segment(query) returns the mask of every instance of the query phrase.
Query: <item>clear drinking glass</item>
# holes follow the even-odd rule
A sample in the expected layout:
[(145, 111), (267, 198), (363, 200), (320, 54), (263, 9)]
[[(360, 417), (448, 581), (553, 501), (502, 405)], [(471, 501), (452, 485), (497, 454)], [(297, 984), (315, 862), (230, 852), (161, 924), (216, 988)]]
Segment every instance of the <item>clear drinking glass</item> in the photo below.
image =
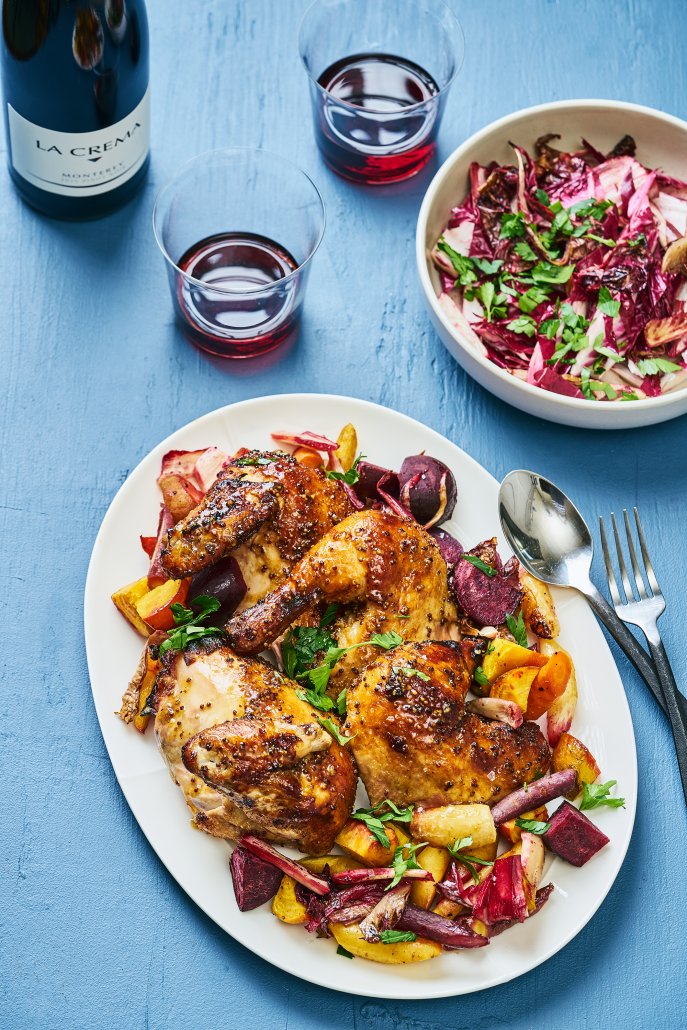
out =
[(298, 325), (311, 261), (324, 234), (325, 216), (323, 201), (311, 178), (286, 159), (259, 149), (231, 149), (209, 152), (192, 159), (158, 194), (153, 215), (154, 234), (166, 262), (175, 314), (187, 338), (201, 349), (219, 357), (248, 358), (269, 352), (293, 337)]
[(417, 173), (432, 157), (448, 91), (463, 62), (464, 44), (461, 26), (443, 0), (317, 0), (304, 15), (299, 34), (300, 55), (309, 77), (316, 142), (327, 165), (345, 178), (365, 184), (383, 184), (402, 180)]

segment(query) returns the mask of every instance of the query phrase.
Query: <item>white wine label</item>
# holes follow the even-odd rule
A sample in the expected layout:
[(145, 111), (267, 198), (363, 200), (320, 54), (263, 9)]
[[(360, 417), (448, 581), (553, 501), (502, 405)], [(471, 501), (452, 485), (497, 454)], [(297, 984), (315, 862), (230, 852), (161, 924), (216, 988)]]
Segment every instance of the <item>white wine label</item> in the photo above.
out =
[(16, 172), (37, 188), (65, 196), (92, 196), (108, 192), (122, 185), (136, 173), (147, 157), (150, 143), (150, 98), (149, 88), (138, 106), (125, 118), (110, 127), (88, 133), (69, 133), (43, 128), (29, 121), (8, 105), (10, 146), (12, 164)]

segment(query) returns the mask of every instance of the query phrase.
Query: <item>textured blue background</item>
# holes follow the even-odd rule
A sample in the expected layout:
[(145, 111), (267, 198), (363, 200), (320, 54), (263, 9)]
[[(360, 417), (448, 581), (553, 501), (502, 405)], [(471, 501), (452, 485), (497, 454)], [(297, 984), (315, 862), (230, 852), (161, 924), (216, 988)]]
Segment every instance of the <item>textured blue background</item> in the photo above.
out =
[[(322, 166), (312, 141), (306, 83), (295, 50), (302, 0), (148, 0), (153, 41), (154, 159), (148, 187), (129, 207), (105, 221), (82, 225), (52, 223), (25, 209), (2, 176), (0, 298), (5, 402), (2, 407), (3, 494), (0, 515), (10, 621), (4, 620), (4, 696), (0, 751), (3, 809), (0, 1027), (57, 1028), (269, 1027), (278, 1030), (460, 1030), (685, 1027), (684, 984), (687, 890), (684, 872), (685, 813), (667, 727), (633, 671), (620, 659), (637, 731), (641, 786), (637, 822), (626, 864), (597, 917), (561, 954), (519, 981), (478, 995), (429, 1003), (380, 1002), (334, 994), (282, 974), (227, 938), (177, 888), (148, 846), (119, 793), (91, 704), (82, 637), (82, 592), (91, 546), (105, 509), (128, 472), (149, 449), (176, 427), (217, 406), (248, 397), (299, 389), (367, 397), (412, 415), (446, 434), (498, 476), (519, 465), (539, 469), (567, 488), (590, 518), (619, 505), (640, 504), (670, 607), (663, 628), (679, 681), (687, 672), (684, 650), (687, 421), (636, 432), (600, 434), (556, 427), (517, 413), (475, 386), (448, 357), (428, 324), (415, 279), (413, 244), (416, 216), (427, 176), (395, 196), (361, 190), (339, 181)], [(172, 321), (163, 267), (150, 232), (154, 191), (189, 155), (227, 144), (263, 145), (296, 159), (320, 184), (330, 214), (327, 235), (313, 269), (304, 328), (296, 350), (265, 371), (213, 364), (183, 341)], [(461, 6), (452, 1), (465, 26), (468, 59), (448, 104), (440, 139), (442, 157), (485, 122), (523, 105), (576, 96), (622, 98), (685, 114), (687, 8), (682, 0), (486, 0)]]

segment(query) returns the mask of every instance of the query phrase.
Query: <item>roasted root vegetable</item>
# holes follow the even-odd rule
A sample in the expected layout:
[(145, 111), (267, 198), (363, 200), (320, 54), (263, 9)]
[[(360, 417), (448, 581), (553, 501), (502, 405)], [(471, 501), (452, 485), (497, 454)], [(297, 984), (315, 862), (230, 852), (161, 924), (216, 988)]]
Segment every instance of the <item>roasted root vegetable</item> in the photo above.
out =
[(572, 770), (565, 770), (550, 774), (532, 782), (508, 795), (491, 808), (491, 814), (496, 825), (521, 816), (523, 812), (538, 807), (566, 794), (575, 785), (576, 773)]
[(415, 808), (410, 827), (412, 837), (416, 840), (422, 840), (438, 847), (453, 846), (457, 840), (471, 837), (473, 847), (489, 844), (496, 840), (496, 829), (491, 811), (486, 804), (466, 804), (462, 805), (449, 805), (431, 808)]
[(466, 710), (471, 713), (476, 714), (484, 718), (505, 723), (513, 728), (517, 728), (523, 724), (523, 712), (520, 706), (513, 701), (490, 697), (478, 698), (471, 701), (466, 705)]
[(293, 453), (294, 459), (303, 465), (313, 468), (322, 468), (324, 464), (323, 458), (317, 451), (304, 447), (298, 447)]
[(282, 877), (278, 868), (251, 853), (243, 847), (237, 845), (230, 856), (230, 867), (234, 891), (238, 907), (242, 911), (249, 911), (263, 904), (273, 898), (280, 887)]
[[(520, 841), (523, 831), (516, 823), (516, 819), (514, 818), (498, 825), (498, 831), (505, 839), (514, 844)], [(541, 806), (531, 811), (526, 811), (516, 818), (541, 822), (546, 822), (548, 818), (547, 810), (545, 806)]]
[(359, 924), (360, 931), (366, 940), (372, 942), (379, 942), (381, 933), (385, 930), (392, 929), (396, 926), (409, 900), (411, 888), (409, 883), (399, 883), (396, 887), (392, 888), (384, 894)]
[(149, 590), (147, 577), (145, 576), (119, 589), (112, 594), (112, 600), (115, 605), (129, 622), (142, 636), (147, 637), (151, 631), (149, 627), (140, 615), (136, 607), (137, 603)]
[(527, 628), (538, 637), (550, 639), (558, 636), (560, 632), (560, 625), (551, 594), (547, 585), (534, 577), (520, 567), (519, 575), (522, 592), (521, 607), (524, 621)]
[(523, 831), (521, 843), (521, 860), (523, 879), (523, 886), (528, 910), (530, 914), (534, 911), (536, 903), (536, 892), (543, 874), (545, 851), (541, 837), (527, 831)]
[[(396, 875), (396, 871), (392, 866), (375, 868), (360, 867), (333, 873), (331, 877), (332, 883), (336, 885), (351, 885), (379, 881), (393, 880)], [(423, 880), (432, 881), (431, 871), (420, 868), (409, 868), (402, 875), (402, 879)]]
[(491, 642), (482, 662), (482, 671), (487, 680), (492, 684), (500, 677), (511, 670), (524, 667), (541, 668), (547, 664), (548, 659), (536, 651), (531, 650), (507, 639), (497, 637)]
[(214, 624), (221, 626), (234, 612), (243, 599), (247, 591), (247, 587), (238, 563), (233, 556), (226, 556), (211, 566), (195, 574), (191, 580), (188, 595), (192, 600), (200, 596), (209, 596), (215, 598), (220, 603), (220, 607), (213, 615)]
[(548, 710), (556, 699), (564, 693), (572, 672), (572, 663), (567, 652), (558, 651), (551, 656), (533, 681), (529, 694), (526, 715), (527, 720), (536, 720)]
[(565, 769), (573, 769), (576, 773), (576, 784), (565, 796), (572, 800), (582, 791), (584, 783), (592, 783), (599, 777), (600, 769), (592, 754), (580, 740), (568, 732), (563, 732), (560, 737), (553, 751), (552, 758), (552, 771), (559, 771)]
[(575, 866), (581, 867), (609, 842), (609, 838), (582, 813), (566, 800), (550, 818), (550, 828), (543, 838), (548, 848), (557, 855)]
[(430, 881), (418, 881), (413, 883), (410, 898), (413, 904), (420, 908), (429, 909), (436, 894), (436, 884), (444, 878), (452, 857), (446, 849), (428, 845), (417, 854), (416, 859), (420, 866), (431, 873), (434, 882)]
[[(573, 721), (578, 699), (578, 693), (576, 677), (574, 666), (571, 660), (571, 671), (565, 690), (552, 704), (547, 711), (547, 735), (550, 746), (555, 746), (563, 732), (568, 731)], [(542, 653), (548, 653), (550, 647), (552, 654), (554, 649), (549, 643), (542, 641)], [(557, 645), (554, 650), (562, 651)]]
[(136, 608), (139, 615), (150, 630), (169, 630), (176, 626), (171, 606), (176, 603), (184, 605), (187, 599), (189, 591), (189, 579), (181, 580), (168, 580), (148, 591), (136, 602)]
[(442, 945), (434, 941), (420, 937), (413, 941), (405, 941), (387, 944), (366, 941), (357, 924), (345, 925), (330, 922), (329, 929), (338, 945), (354, 956), (386, 964), (404, 964), (425, 961), (442, 953)]
[(306, 906), (296, 893), (296, 882), (290, 875), (283, 875), (278, 889), (272, 903), (272, 912), (281, 921), (290, 925), (301, 925), (307, 922), (308, 917)]
[(327, 895), (331, 889), (329, 882), (324, 878), (309, 870), (302, 864), (287, 858), (270, 845), (251, 834), (244, 834), (240, 841), (240, 846), (257, 857), (274, 866), (282, 872), (287, 874), (317, 895)]
[(437, 526), (450, 519), (455, 508), (457, 497), (457, 488), (455, 478), (449, 468), (441, 461), (425, 454), (420, 454), (405, 457), (398, 474), (400, 494), (399, 498), (401, 503), (425, 529)]
[(337, 438), (337, 450), (333, 452), (334, 456), (344, 472), (349, 470), (352, 466), (356, 458), (358, 445), (357, 434), (354, 424), (348, 423), (342, 429)]
[(444, 948), (449, 950), (468, 949), (482, 947), (488, 944), (488, 939), (473, 930), (468, 920), (459, 918), (454, 920), (449, 920), (434, 913), (418, 908), (412, 904), (408, 904), (396, 925), (397, 929), (413, 932), (436, 942)]
[(532, 684), (539, 671), (539, 667), (526, 666), (509, 670), (498, 677), (494, 682), (489, 692), (490, 697), (513, 702), (518, 705), (523, 713), (527, 711), (529, 694)]
[(389, 866), (393, 859), (394, 851), (400, 842), (393, 827), (385, 823), (385, 830), (389, 839), (389, 848), (382, 845), (363, 822), (350, 818), (345, 824), (336, 838), (336, 842), (343, 851), (357, 859), (365, 865), (371, 867)]

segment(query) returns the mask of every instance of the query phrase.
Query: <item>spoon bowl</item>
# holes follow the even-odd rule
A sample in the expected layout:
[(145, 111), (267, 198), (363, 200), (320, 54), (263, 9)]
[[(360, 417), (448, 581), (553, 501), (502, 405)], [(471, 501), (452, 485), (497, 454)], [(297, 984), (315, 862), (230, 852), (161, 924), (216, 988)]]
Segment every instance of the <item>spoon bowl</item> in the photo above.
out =
[(569, 498), (551, 482), (535, 473), (525, 470), (514, 470), (506, 476), (500, 487), (498, 506), (502, 529), (518, 559), (531, 574), (550, 585), (574, 587), (585, 591), (588, 583), (593, 553), (593, 540), (589, 529), (580, 513)]

